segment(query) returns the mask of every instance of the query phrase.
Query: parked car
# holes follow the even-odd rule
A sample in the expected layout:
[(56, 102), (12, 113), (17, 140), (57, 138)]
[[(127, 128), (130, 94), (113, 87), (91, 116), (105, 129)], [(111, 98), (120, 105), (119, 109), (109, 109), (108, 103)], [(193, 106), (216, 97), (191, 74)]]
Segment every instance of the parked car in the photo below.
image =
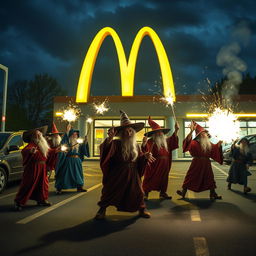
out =
[[(249, 150), (252, 154), (253, 160), (254, 163), (256, 160), (256, 134), (252, 134), (254, 135), (249, 135), (241, 137), (238, 142), (242, 139), (245, 138), (249, 141)], [(222, 149), (223, 150), (223, 154), (224, 162), (228, 164), (230, 164), (232, 161), (231, 154), (230, 156), (231, 150), (231, 145), (233, 144), (226, 144), (228, 145), (224, 145)]]
[(11, 181), (21, 179), (23, 171), (22, 158), (21, 151), (26, 145), (27, 144), (23, 142), (22, 137), (22, 133), (24, 132), (0, 132), (0, 194), (4, 190), (8, 182)]

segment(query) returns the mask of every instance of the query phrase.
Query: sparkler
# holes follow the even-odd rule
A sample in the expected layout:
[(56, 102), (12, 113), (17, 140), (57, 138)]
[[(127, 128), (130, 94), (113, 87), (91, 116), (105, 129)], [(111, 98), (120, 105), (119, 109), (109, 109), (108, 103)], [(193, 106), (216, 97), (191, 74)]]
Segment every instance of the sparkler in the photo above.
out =
[[(64, 144), (62, 145), (61, 146), (61, 151), (65, 152), (69, 150), (70, 148), (68, 145)], [(75, 143), (75, 144), (70, 147), (73, 147), (77, 145), (77, 144), (81, 144), (85, 141), (84, 140), (83, 138), (79, 138), (77, 139), (77, 143)]]
[(171, 106), (171, 111), (172, 109), (173, 117), (176, 124), (176, 117), (174, 109), (174, 100), (172, 95), (170, 93), (169, 96), (160, 98), (160, 101), (161, 99), (164, 103), (165, 101), (166, 107)]
[(77, 109), (70, 107), (68, 109), (64, 110), (63, 114), (62, 119), (68, 121), (69, 123), (71, 122), (75, 122), (79, 116), (80, 113), (79, 112)]
[(210, 116), (208, 120), (209, 129), (209, 133), (214, 137), (219, 140), (223, 141), (227, 143), (231, 142), (239, 137), (239, 133), (240, 129), (239, 122), (238, 123), (237, 118), (234, 114), (230, 109), (223, 109), (220, 107), (216, 107), (213, 112)]
[(106, 101), (105, 101), (100, 104), (93, 103), (93, 106), (97, 114), (99, 114), (103, 115), (105, 111), (106, 113), (109, 109), (106, 105)]
[(88, 134), (91, 129), (91, 124), (92, 126), (93, 119), (89, 117), (90, 118), (86, 118), (88, 119), (86, 120), (88, 124), (88, 128), (86, 134), (87, 137), (88, 135)]
[(64, 144), (65, 145), (61, 145), (61, 151), (63, 151), (63, 152), (68, 150), (68, 146)]
[(71, 122), (75, 122), (79, 117), (81, 113), (81, 112), (80, 108), (72, 103), (69, 103), (68, 107), (62, 111), (62, 113), (61, 117), (63, 121), (68, 121), (69, 125)]

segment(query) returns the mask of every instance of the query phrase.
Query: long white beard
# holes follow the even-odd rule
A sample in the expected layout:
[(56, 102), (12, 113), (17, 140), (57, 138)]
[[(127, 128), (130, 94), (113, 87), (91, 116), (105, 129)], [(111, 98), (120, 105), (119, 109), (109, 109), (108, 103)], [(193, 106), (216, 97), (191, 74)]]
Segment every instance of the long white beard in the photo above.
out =
[(60, 135), (56, 136), (53, 136), (52, 139), (52, 146), (54, 147), (58, 147), (60, 145), (61, 139)]
[(203, 137), (205, 138), (200, 138), (200, 139), (199, 141), (203, 152), (207, 152), (211, 151), (212, 146), (210, 141), (208, 137)]
[(33, 139), (33, 142), (38, 145), (39, 148), (42, 153), (46, 158), (48, 153), (49, 147), (49, 146), (45, 138), (44, 138), (40, 133), (39, 138), (37, 138)]
[(161, 148), (165, 148), (168, 152), (168, 147), (165, 135), (163, 134), (161, 135), (153, 134), (152, 139), (153, 137), (153, 140), (157, 146), (158, 148), (159, 151)]
[(122, 151), (122, 155), (124, 160), (127, 161), (131, 159), (133, 161), (135, 161), (137, 159), (138, 155), (138, 149), (136, 140), (135, 131), (133, 136), (128, 138), (128, 139), (123, 137), (123, 139), (121, 136)]
[(70, 146), (74, 145), (76, 145), (71, 148), (75, 149), (77, 152), (79, 148), (79, 145), (76, 138), (70, 137), (69, 139), (69, 143), (72, 145)]
[(241, 154), (245, 155), (249, 152), (249, 148), (248, 145), (245, 146), (242, 144), (239, 145), (239, 150)]

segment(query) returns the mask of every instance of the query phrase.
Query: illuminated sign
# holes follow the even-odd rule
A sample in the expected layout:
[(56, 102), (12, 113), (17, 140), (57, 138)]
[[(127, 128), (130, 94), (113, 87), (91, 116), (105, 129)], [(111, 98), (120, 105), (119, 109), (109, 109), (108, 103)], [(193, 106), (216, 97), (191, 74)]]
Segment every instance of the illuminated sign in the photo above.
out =
[(175, 92), (172, 74), (168, 58), (166, 52), (162, 43), (160, 39), (156, 33), (152, 28), (148, 27), (144, 27), (140, 29), (135, 38), (129, 55), (128, 64), (125, 54), (122, 43), (118, 35), (115, 30), (109, 27), (104, 27), (106, 28), (101, 29), (94, 38), (89, 48), (84, 61), (81, 71), (78, 85), (77, 89), (76, 102), (81, 103), (87, 102), (90, 94), (90, 90), (92, 77), (95, 64), (100, 48), (103, 42), (107, 36), (111, 36), (114, 42), (116, 49), (119, 62), (120, 71), (121, 77), (121, 86), (122, 96), (133, 96), (134, 90), (134, 77), (137, 58), (138, 52), (142, 41), (145, 36), (149, 36), (155, 48), (157, 54), (162, 76), (163, 88), (163, 93), (165, 97), (172, 96), (175, 102)]
[[(199, 118), (205, 118), (209, 117), (209, 114), (197, 113), (190, 113), (186, 114), (186, 117)], [(234, 114), (237, 118), (256, 117), (256, 113), (236, 113), (238, 114)]]

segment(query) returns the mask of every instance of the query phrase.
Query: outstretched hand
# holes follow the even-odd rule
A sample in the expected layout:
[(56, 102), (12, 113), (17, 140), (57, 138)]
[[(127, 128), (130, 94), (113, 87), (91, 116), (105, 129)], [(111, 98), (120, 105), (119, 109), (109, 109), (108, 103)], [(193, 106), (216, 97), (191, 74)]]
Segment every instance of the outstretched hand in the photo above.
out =
[(148, 152), (144, 153), (145, 158), (151, 163), (155, 161), (156, 160), (153, 156), (151, 152)]
[(196, 128), (197, 124), (193, 121), (191, 121), (190, 128), (191, 132), (193, 132)]
[(33, 155), (34, 154), (37, 152), (37, 149), (34, 147), (32, 147), (30, 151)]

